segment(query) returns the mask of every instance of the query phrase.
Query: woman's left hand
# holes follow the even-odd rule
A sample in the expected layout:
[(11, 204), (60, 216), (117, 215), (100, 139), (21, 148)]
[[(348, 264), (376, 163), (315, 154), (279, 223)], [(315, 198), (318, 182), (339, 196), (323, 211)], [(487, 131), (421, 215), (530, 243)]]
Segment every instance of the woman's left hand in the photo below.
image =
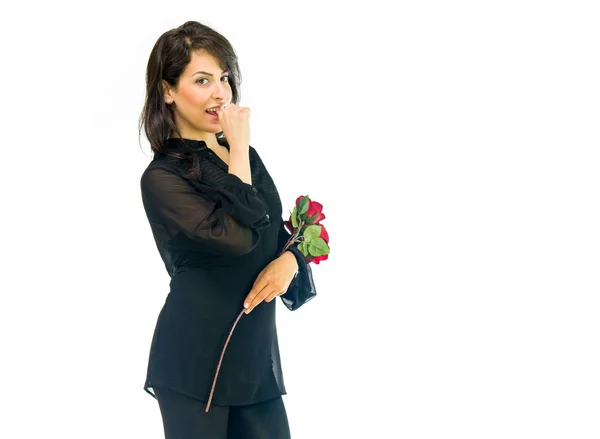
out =
[(279, 295), (284, 295), (299, 268), (294, 254), (289, 251), (285, 252), (266, 266), (257, 277), (249, 294), (244, 302), (244, 306), (246, 309), (246, 314), (250, 313), (256, 306), (264, 300), (269, 302)]

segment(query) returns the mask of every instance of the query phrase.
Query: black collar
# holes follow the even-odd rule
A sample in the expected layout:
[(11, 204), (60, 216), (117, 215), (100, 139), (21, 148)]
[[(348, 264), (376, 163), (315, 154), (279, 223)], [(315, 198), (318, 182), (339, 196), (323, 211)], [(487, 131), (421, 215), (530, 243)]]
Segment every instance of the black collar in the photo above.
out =
[[(184, 138), (167, 138), (167, 145), (169, 149), (177, 150), (192, 151), (201, 151), (209, 148), (204, 140), (196, 140)], [(229, 151), (229, 145), (225, 138), (218, 143), (223, 146)]]

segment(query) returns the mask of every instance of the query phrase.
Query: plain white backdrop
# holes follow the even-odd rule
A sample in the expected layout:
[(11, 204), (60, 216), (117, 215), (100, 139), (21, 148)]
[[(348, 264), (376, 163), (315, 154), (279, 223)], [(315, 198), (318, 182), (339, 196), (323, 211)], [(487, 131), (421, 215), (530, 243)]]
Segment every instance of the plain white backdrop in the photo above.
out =
[(145, 67), (151, 50), (159, 35), (192, 19), (207, 24), (227, 37), (238, 53), (242, 76), (240, 105), (251, 107), (251, 144), (261, 155), (280, 192), (285, 214), (300, 193), (323, 203), (331, 250), (330, 259), (312, 267), (318, 296), (296, 312), (289, 312), (278, 299), (277, 320), (287, 394), (284, 398), (294, 439), (365, 438), (441, 439), (596, 438), (600, 436), (599, 202), (600, 17), (593, 1), (518, 1), (494, 2), (239, 2), (28, 2), (0, 17), (3, 93), (2, 208), (2, 415), (1, 438), (164, 438), (158, 403), (142, 389), (155, 322), (168, 292), (169, 279), (153, 241), (141, 201), (139, 178), (152, 157), (148, 141), (137, 129), (144, 98)]

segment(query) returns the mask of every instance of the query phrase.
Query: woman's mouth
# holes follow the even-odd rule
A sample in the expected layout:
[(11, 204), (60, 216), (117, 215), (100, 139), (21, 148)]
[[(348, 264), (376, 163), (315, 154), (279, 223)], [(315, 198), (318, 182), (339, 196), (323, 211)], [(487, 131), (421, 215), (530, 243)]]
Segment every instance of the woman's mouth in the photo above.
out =
[(219, 116), (217, 116), (217, 113), (206, 110), (208, 111), (206, 111), (210, 117), (214, 120), (219, 120)]
[(218, 115), (214, 112), (206, 111), (210, 117), (214, 120), (218, 120)]

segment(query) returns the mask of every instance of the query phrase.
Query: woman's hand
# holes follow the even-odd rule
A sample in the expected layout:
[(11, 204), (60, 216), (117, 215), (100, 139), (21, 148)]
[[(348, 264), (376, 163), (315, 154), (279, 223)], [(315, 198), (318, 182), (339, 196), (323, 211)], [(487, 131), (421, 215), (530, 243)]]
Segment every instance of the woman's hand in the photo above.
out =
[(218, 121), (231, 148), (249, 150), (250, 131), (249, 124), (250, 112), (250, 108), (246, 107), (240, 107), (232, 103), (228, 103), (224, 108), (217, 110)]
[(278, 296), (285, 294), (298, 269), (298, 264), (293, 253), (287, 251), (268, 264), (261, 272), (256, 279), (250, 292), (244, 302), (244, 306), (246, 309), (246, 314), (250, 313), (256, 306), (264, 300), (269, 302)]

